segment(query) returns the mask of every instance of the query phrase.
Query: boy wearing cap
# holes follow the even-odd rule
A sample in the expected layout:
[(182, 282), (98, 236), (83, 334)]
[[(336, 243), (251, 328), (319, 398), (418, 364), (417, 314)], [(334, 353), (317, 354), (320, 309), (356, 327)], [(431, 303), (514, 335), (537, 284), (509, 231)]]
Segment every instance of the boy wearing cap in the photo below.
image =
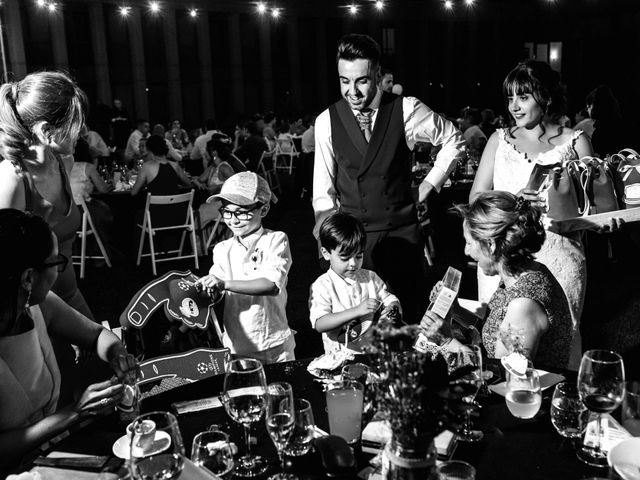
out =
[(210, 197), (206, 202), (221, 201), (220, 214), (234, 237), (218, 243), (213, 249), (213, 264), (208, 275), (198, 281), (212, 295), (215, 289), (226, 295), (223, 321), (225, 329), (222, 342), (235, 356), (256, 358), (266, 364), (293, 360), (295, 343), (292, 333), (288, 326), (285, 308), (287, 299), (286, 285), (288, 272), (292, 262), (287, 235), (283, 232), (274, 231), (263, 228), (262, 219), (268, 213), (271, 192), (266, 180), (252, 172), (240, 172), (226, 180), (219, 194)]

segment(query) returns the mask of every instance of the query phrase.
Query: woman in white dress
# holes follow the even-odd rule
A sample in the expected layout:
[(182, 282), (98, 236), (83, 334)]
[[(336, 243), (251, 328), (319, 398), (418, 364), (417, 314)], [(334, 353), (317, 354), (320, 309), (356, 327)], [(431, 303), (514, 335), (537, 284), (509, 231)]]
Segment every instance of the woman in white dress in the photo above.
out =
[[(581, 132), (553, 123), (549, 119), (555, 112), (561, 112), (565, 104), (559, 75), (545, 62), (529, 61), (520, 64), (508, 74), (503, 83), (503, 93), (507, 102), (508, 110), (514, 121), (514, 126), (497, 130), (490, 138), (485, 148), (471, 192), (470, 201), (479, 193), (488, 190), (502, 190), (520, 195), (543, 206), (545, 202), (537, 196), (537, 192), (525, 189), (535, 164), (552, 165), (594, 154), (588, 137)], [(577, 368), (581, 354), (581, 341), (579, 331), (579, 322), (583, 306), (586, 283), (586, 262), (580, 234), (562, 235), (547, 231), (547, 239), (536, 258), (538, 262), (545, 264), (561, 285), (567, 297), (571, 309), (574, 331), (570, 368)], [(480, 301), (487, 302), (500, 283), (498, 277), (487, 277), (478, 269), (478, 293)]]

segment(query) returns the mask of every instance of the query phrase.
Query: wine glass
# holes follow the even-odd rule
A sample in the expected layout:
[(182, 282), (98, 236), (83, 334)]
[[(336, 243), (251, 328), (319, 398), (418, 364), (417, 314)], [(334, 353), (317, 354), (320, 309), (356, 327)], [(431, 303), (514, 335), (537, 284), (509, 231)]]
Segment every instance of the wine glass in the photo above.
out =
[(291, 435), (284, 449), (285, 453), (290, 456), (302, 456), (308, 453), (312, 447), (312, 443), (314, 436), (315, 424), (312, 409), (310, 403), (306, 399), (296, 398), (294, 401), (294, 427)]
[(262, 457), (250, 454), (250, 429), (252, 424), (259, 421), (265, 408), (266, 394), (266, 378), (261, 362), (254, 359), (237, 359), (229, 362), (224, 379), (224, 384), (222, 397), (227, 414), (235, 421), (243, 426), (245, 434), (246, 454), (238, 459), (235, 474), (244, 477), (253, 477), (261, 474), (266, 470), (268, 465)]
[(479, 346), (473, 345), (466, 345), (456, 352), (450, 352), (450, 361), (454, 363), (456, 370), (465, 367), (472, 369), (461, 377), (454, 380), (450, 387), (453, 393), (461, 397), (464, 403), (465, 419), (461, 429), (457, 432), (457, 436), (460, 441), (469, 442), (475, 442), (481, 440), (484, 436), (482, 431), (478, 430), (473, 430), (471, 419), (471, 412), (474, 408), (474, 399), (483, 382), (482, 371), (482, 354)]
[(581, 399), (588, 410), (596, 414), (596, 427), (593, 445), (589, 445), (586, 440), (582, 448), (577, 453), (578, 459), (592, 466), (607, 467), (607, 454), (600, 449), (601, 422), (601, 414), (612, 412), (621, 404), (625, 389), (625, 379), (623, 359), (616, 352), (605, 350), (589, 350), (583, 354), (579, 370), (577, 385)]
[(208, 470), (215, 475), (223, 478), (226, 476), (230, 477), (234, 466), (233, 451), (228, 435), (221, 431), (209, 431), (197, 433), (193, 440), (191, 458), (195, 465)]
[(291, 384), (284, 382), (271, 383), (267, 387), (266, 428), (276, 447), (283, 471), (270, 477), (270, 480), (291, 480), (296, 478), (295, 476), (285, 473), (284, 448), (290, 437), (293, 431), (295, 418), (294, 411), (293, 394)]
[(182, 472), (184, 459), (184, 449), (182, 439), (175, 416), (167, 412), (152, 412), (138, 417), (133, 421), (130, 449), (130, 474), (134, 480), (162, 480), (178, 478)]
[(562, 382), (556, 385), (552, 398), (550, 413), (552, 423), (560, 435), (566, 438), (576, 438), (581, 437), (588, 421), (589, 414), (580, 398), (576, 384), (573, 382)]

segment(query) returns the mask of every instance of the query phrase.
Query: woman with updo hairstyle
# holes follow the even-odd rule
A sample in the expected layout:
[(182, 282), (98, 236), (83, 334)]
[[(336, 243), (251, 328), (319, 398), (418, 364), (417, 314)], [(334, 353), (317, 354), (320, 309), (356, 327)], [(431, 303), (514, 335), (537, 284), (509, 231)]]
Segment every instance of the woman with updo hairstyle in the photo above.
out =
[[(470, 204), (456, 207), (463, 219), (463, 229), (465, 241), (465, 253), (478, 263), (478, 267), (487, 275), (498, 275), (500, 284), (488, 303), (487, 315), (482, 331), (482, 341), (489, 358), (500, 358), (512, 352), (514, 348), (513, 340), (516, 336), (520, 339), (517, 348), (521, 348), (535, 365), (564, 368), (568, 366), (572, 334), (572, 322), (568, 303), (561, 286), (545, 265), (536, 261), (535, 256), (545, 242), (546, 233), (540, 220), (541, 211), (524, 198), (503, 191), (491, 191), (478, 194)], [(425, 329), (442, 328), (440, 319), (426, 316), (422, 324)]]
[[(80, 226), (81, 216), (73, 200), (68, 176), (73, 164), (72, 152), (85, 121), (87, 101), (84, 93), (70, 77), (60, 72), (39, 72), (27, 75), (23, 80), (4, 84), (0, 88), (0, 208), (13, 208), (34, 213), (43, 217), (57, 236), (61, 253), (70, 258), (76, 233)], [(89, 318), (94, 318), (77, 286), (73, 265), (69, 263), (59, 276), (52, 290), (73, 307)]]
[(172, 195), (179, 194), (179, 185), (191, 186), (191, 181), (182, 168), (176, 162), (172, 162), (167, 159), (169, 148), (164, 138), (158, 135), (151, 135), (146, 141), (147, 156), (143, 165), (139, 172), (134, 185), (131, 191), (132, 196), (138, 195), (146, 186), (146, 190), (153, 195)]
[[(84, 417), (111, 413), (123, 394), (123, 381), (136, 381), (138, 365), (114, 334), (72, 308), (49, 290), (70, 259), (59, 252), (57, 239), (45, 221), (39, 216), (14, 209), (0, 209), (0, 289), (3, 293), (0, 297), (0, 439), (0, 477), (4, 478), (5, 468), (13, 467), (20, 463), (22, 455), (62, 432)], [(109, 363), (115, 375), (99, 383), (94, 383), (83, 389), (77, 398), (67, 405), (60, 400), (61, 374), (52, 347), (50, 335), (90, 350), (102, 360)]]
[(218, 133), (214, 133), (206, 146), (209, 155), (211, 159), (207, 167), (197, 179), (194, 179), (194, 183), (200, 190), (204, 190), (209, 195), (217, 194), (226, 180), (235, 173), (232, 167), (228, 162), (229, 157), (231, 156), (232, 142), (231, 138), (226, 135)]
[[(558, 165), (593, 154), (589, 139), (582, 131), (573, 130), (556, 123), (551, 119), (564, 111), (565, 103), (560, 76), (547, 63), (531, 60), (518, 64), (503, 80), (503, 92), (507, 108), (513, 122), (511, 127), (498, 129), (489, 139), (483, 153), (470, 195), (470, 202), (483, 191), (501, 190), (522, 196), (537, 206), (545, 208), (545, 202), (536, 190), (526, 188), (535, 165), (548, 166)], [(582, 354), (579, 324), (583, 306), (586, 284), (586, 262), (580, 233), (561, 235), (548, 231), (544, 243), (536, 256), (537, 261), (545, 265), (561, 285), (567, 297), (572, 315), (574, 338), (570, 367), (577, 369)], [(500, 280), (498, 276), (488, 277), (478, 267), (478, 297), (481, 302), (487, 302), (498, 286)]]

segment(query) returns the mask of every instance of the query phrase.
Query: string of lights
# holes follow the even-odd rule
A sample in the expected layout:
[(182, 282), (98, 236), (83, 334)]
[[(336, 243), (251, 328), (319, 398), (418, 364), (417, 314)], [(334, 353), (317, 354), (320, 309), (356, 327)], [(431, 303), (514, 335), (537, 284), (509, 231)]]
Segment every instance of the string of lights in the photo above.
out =
[[(354, 0), (350, 3), (342, 6), (348, 15), (357, 16), (361, 13), (365, 13), (372, 10), (380, 14), (386, 9), (387, 5), (392, 0), (362, 0), (359, 2)], [(258, 15), (267, 17), (268, 16), (275, 20), (279, 19), (285, 12), (284, 8), (276, 5), (272, 2), (264, 0), (260, 0), (256, 2), (252, 2)], [(441, 3), (443, 8), (448, 11), (452, 11), (459, 6), (466, 6), (469, 10), (482, 0), (434, 0)], [(57, 11), (62, 5), (62, 1), (46, 0), (35, 0), (35, 4), (40, 8), (45, 9), (52, 13)], [(147, 3), (147, 9), (153, 16), (161, 13), (162, 7), (160, 2), (156, 0), (152, 0)], [(122, 17), (126, 17), (130, 15), (133, 7), (126, 3), (122, 3), (117, 10)], [(189, 7), (187, 10), (189, 16), (194, 19), (198, 17), (199, 12), (197, 8)], [(545, 3), (554, 4), (559, 0), (540, 0)]]

